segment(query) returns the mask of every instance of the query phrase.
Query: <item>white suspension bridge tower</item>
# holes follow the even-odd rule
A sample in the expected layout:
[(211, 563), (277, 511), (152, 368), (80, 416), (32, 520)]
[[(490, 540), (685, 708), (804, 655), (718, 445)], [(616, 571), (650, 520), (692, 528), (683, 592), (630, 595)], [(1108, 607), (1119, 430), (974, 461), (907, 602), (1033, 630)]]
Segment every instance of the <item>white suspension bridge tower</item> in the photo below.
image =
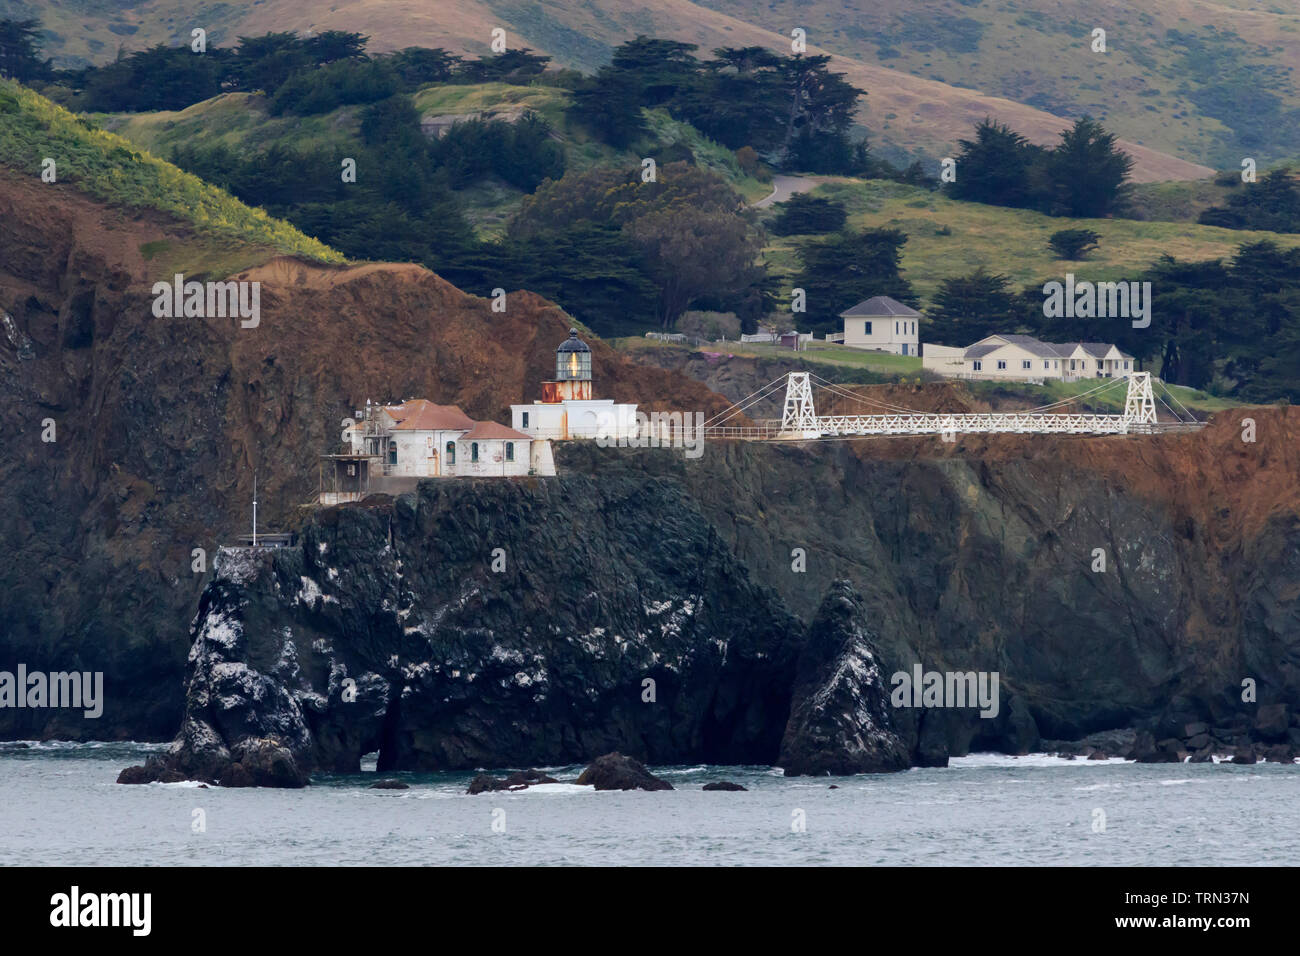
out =
[[(905, 436), (938, 435), (951, 441), (958, 434), (999, 434), (1128, 435), (1202, 426), (1165, 387), (1166, 395), (1183, 410), (1176, 413), (1167, 401), (1160, 400), (1170, 412), (1174, 421), (1159, 422), (1150, 372), (1134, 372), (1129, 376), (1123, 414), (1102, 414), (1083, 412), (1068, 407), (1084, 398), (1097, 397), (1125, 381), (1116, 378), (1075, 396), (1025, 411), (1003, 412), (922, 412), (877, 400), (824, 380), (812, 372), (790, 372), (746, 397), (732, 409), (705, 423), (704, 437), (727, 437), (754, 440), (806, 440), (859, 436)], [(763, 398), (773, 398), (781, 381), (786, 383), (782, 417), (749, 425), (727, 424)], [(813, 392), (813, 384), (834, 397), (870, 408), (872, 413), (817, 415)]]

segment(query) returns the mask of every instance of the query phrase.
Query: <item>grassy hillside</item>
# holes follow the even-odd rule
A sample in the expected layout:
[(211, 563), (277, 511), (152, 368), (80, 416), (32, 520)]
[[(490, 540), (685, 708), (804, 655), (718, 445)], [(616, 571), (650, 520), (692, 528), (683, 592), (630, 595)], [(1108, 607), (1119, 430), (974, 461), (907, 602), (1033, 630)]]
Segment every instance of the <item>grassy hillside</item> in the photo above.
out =
[[(260, 150), (277, 143), (298, 149), (319, 148), (323, 153), (344, 155), (359, 135), (361, 108), (347, 107), (316, 116), (270, 116), (265, 109), (265, 97), (257, 94), (225, 94), (176, 112), (93, 116), (94, 120), (140, 146), (164, 156), (181, 145), (213, 146), (218, 144)], [(414, 94), (413, 103), (425, 119), (475, 115), (512, 121), (529, 109), (547, 118), (565, 151), (568, 170), (580, 170), (600, 165), (639, 166), (643, 153), (616, 150), (588, 136), (566, 120), (569, 92), (553, 87), (489, 83), (473, 85), (432, 85)], [(732, 152), (711, 141), (690, 126), (656, 110), (647, 112), (648, 125), (659, 149), (681, 147), (690, 150), (697, 164), (714, 170), (750, 201), (768, 193), (771, 187), (743, 174)], [(468, 218), (485, 237), (498, 233), (526, 193), (497, 180), (489, 180), (457, 193)]]
[[(1294, 3), (1181, 0), (1136, 5), (1120, 0), (805, 0), (698, 0), (702, 5), (747, 22), (803, 26), (811, 41), (832, 52), (883, 64), (919, 77), (970, 88), (1071, 117), (1089, 112), (1126, 139), (1163, 151), (1230, 168), (1250, 154), (1264, 165), (1300, 154), (1300, 76), (1300, 10)], [(881, 129), (886, 138), (918, 117), (897, 110)], [(1106, 30), (1106, 53), (1091, 50), (1093, 29)]]
[(250, 208), (221, 190), (153, 156), (119, 135), (97, 129), (41, 96), (14, 83), (0, 79), (0, 164), (34, 177), (40, 176), (44, 157), (55, 159), (58, 181), (70, 183), (91, 196), (121, 207), (155, 209), (192, 224), (202, 241), (237, 242), (327, 262), (343, 262), (342, 255), (260, 210)]
[[(1240, 244), (1267, 238), (1286, 248), (1300, 246), (1300, 235), (1231, 230), (1185, 222), (1108, 219), (1088, 220), (1046, 216), (1035, 212), (951, 200), (925, 189), (890, 182), (852, 180), (823, 184), (813, 193), (844, 204), (849, 213), (849, 226), (856, 229), (886, 227), (900, 228), (909, 236), (902, 255), (903, 274), (927, 303), (943, 278), (968, 274), (983, 265), (988, 271), (1009, 275), (1017, 287), (1069, 272), (1094, 281), (1131, 279), (1164, 253), (1190, 261), (1232, 256)], [(1047, 243), (1053, 232), (1071, 228), (1090, 228), (1101, 235), (1099, 246), (1086, 261), (1058, 261)], [(800, 268), (795, 247), (808, 237), (773, 237), (765, 253), (775, 273), (790, 277)]]
[[(459, 0), (455, 4), (410, 0), (341, 0), (324, 9), (286, 0), (213, 7), (198, 0), (153, 0), (147, 5), (120, 0), (0, 0), (0, 15), (40, 14), (53, 34), (49, 50), (61, 64), (113, 59), (118, 36), (127, 50), (187, 39), (191, 24), (206, 23), (210, 43), (229, 44), (239, 36), (286, 30), (349, 30), (367, 34), (375, 52), (421, 44), (477, 54), (485, 52), (493, 27), (503, 27), (512, 46), (528, 46), (556, 57), (556, 62), (589, 70), (606, 61), (612, 48), (639, 33), (695, 42), (706, 55), (714, 47), (759, 45), (790, 53), (790, 31), (795, 25), (808, 30), (808, 51), (835, 53), (834, 67), (870, 93), (858, 118), (889, 158), (951, 156), (955, 141), (987, 114), (1006, 122), (1038, 142), (1052, 142), (1074, 112), (1089, 108), (1126, 136), (1139, 181), (1200, 178), (1225, 125), (1250, 119), (1250, 131), (1274, 143), (1287, 129), (1287, 111), (1297, 104), (1284, 69), (1261, 70), (1260, 62), (1284, 63), (1294, 50), (1290, 19), (1269, 14), (1234, 14), (1232, 26), (1244, 37), (1240, 44), (1207, 12), (1220, 8), (1179, 0), (1170, 9), (1190, 8), (1189, 18), (1126, 13), (1118, 0), (1099, 0), (1112, 26), (1111, 53), (1099, 63), (1081, 38), (1099, 14), (1088, 13), (1090, 0), (1067, 0), (1068, 14), (1056, 0), (662, 0), (653, 5), (623, 0)], [(1199, 48), (1183, 55), (1167, 34), (1174, 28), (1200, 36), (1217, 22), (1211, 56)], [(877, 14), (902, 31), (890, 46), (869, 41)], [(995, 25), (976, 31), (965, 21), (991, 17)], [(1190, 92), (1175, 99), (1166, 91), (1185, 82)], [(1251, 44), (1266, 44), (1261, 55)]]

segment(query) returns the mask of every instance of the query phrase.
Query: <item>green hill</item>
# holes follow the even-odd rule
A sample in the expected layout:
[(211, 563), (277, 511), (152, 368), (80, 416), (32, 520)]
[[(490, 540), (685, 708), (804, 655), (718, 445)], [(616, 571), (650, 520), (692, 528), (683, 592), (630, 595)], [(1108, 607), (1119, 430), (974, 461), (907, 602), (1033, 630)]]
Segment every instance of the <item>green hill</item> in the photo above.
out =
[[(258, 94), (236, 93), (219, 96), (177, 112), (97, 115), (91, 118), (139, 146), (166, 157), (175, 147), (222, 145), (260, 151), (276, 144), (346, 156), (349, 146), (359, 143), (361, 107), (344, 107), (325, 114), (272, 116), (266, 111), (266, 98)], [(432, 136), (435, 124), (445, 125), (459, 118), (477, 117), (513, 121), (527, 110), (545, 117), (565, 152), (567, 169), (578, 170), (604, 165), (639, 166), (644, 153), (616, 150), (596, 140), (567, 120), (568, 91), (555, 87), (486, 83), (471, 85), (443, 84), (428, 86), (413, 94), (413, 102)], [(768, 193), (771, 187), (743, 173), (732, 152), (708, 139), (688, 124), (674, 120), (660, 109), (646, 113), (651, 136), (658, 145), (647, 154), (677, 159), (682, 151), (689, 152), (694, 162), (719, 174), (750, 201)], [(484, 237), (494, 236), (527, 193), (492, 177), (456, 194), (467, 217)]]
[[(231, 243), (328, 262), (342, 262), (342, 255), (260, 210), (248, 207), (225, 192), (167, 163), (124, 137), (99, 129), (32, 91), (10, 81), (0, 80), (0, 164), (39, 177), (45, 157), (55, 159), (58, 183), (69, 183), (90, 196), (121, 207), (159, 210), (193, 226), (199, 245), (227, 246)], [(212, 260), (225, 261), (229, 248)]]
[[(887, 159), (946, 156), (980, 118), (991, 114), (1039, 142), (1052, 142), (1068, 118), (1088, 110), (1125, 138), (1140, 181), (1202, 178), (1206, 165), (1236, 166), (1242, 149), (1253, 150), (1263, 166), (1300, 153), (1300, 124), (1293, 120), (1300, 98), (1287, 65), (1300, 59), (1299, 16), (1265, 10), (1235, 11), (1226, 19), (1221, 4), (1180, 2), (1137, 14), (1119, 0), (663, 0), (653, 5), (624, 0), (464, 0), (453, 3), (416, 3), (411, 0), (346, 0), (306, 12), (297, 0), (264, 0), (243, 6), (184, 0), (43, 0), (0, 0), (0, 16), (41, 16), (48, 35), (46, 50), (60, 66), (110, 61), (118, 50), (187, 42), (191, 26), (205, 25), (210, 45), (232, 46), (239, 37), (286, 30), (355, 30), (369, 37), (373, 53), (424, 44), (474, 56), (486, 53), (492, 28), (505, 29), (511, 47), (526, 46), (552, 56), (557, 64), (590, 71), (607, 61), (616, 46), (640, 33), (696, 43), (705, 56), (715, 47), (759, 45), (789, 53), (793, 26), (807, 30), (808, 53), (833, 53), (833, 67), (870, 93), (857, 118)], [(1090, 30), (1099, 24), (1109, 29), (1105, 58), (1088, 50)]]
[[(1187, 222), (1051, 217), (1031, 211), (951, 200), (927, 189), (883, 181), (844, 180), (820, 185), (813, 194), (844, 204), (849, 214), (848, 226), (855, 229), (889, 227), (903, 230), (909, 238), (901, 253), (903, 274), (927, 303), (943, 279), (968, 274), (983, 265), (988, 271), (1009, 275), (1016, 288), (1068, 272), (1096, 281), (1132, 279), (1165, 253), (1182, 260), (1230, 258), (1241, 244), (1269, 238), (1284, 248), (1300, 247), (1300, 235), (1225, 229)], [(1086, 227), (1102, 235), (1098, 247), (1083, 261), (1070, 262), (1056, 259), (1047, 241), (1056, 230)], [(799, 270), (796, 247), (811, 237), (773, 237), (765, 253), (774, 272), (788, 278)]]

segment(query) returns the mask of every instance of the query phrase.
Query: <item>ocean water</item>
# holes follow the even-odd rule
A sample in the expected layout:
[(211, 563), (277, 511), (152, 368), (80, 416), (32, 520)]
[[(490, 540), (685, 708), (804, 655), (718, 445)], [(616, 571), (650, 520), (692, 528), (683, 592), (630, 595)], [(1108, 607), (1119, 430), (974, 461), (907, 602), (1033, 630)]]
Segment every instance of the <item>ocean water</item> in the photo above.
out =
[[(117, 772), (160, 748), (155, 745), (41, 743), (20, 751), (0, 743), (0, 865), (528, 865), (532, 864), (995, 865), (1243, 865), (1300, 864), (1300, 765), (1141, 765), (1119, 761), (1069, 761), (1047, 756), (971, 755), (945, 768), (840, 778), (785, 778), (771, 767), (652, 767), (678, 789), (664, 792), (600, 792), (570, 784), (547, 785), (520, 792), (466, 796), (469, 773), (403, 773), (387, 775), (410, 784), (407, 791), (369, 790), (376, 773), (318, 776), (313, 786), (299, 791), (205, 788), (192, 784), (116, 785)], [(725, 779), (739, 782), (750, 792), (702, 792), (703, 783)], [(581, 767), (546, 768), (557, 778), (575, 778)]]

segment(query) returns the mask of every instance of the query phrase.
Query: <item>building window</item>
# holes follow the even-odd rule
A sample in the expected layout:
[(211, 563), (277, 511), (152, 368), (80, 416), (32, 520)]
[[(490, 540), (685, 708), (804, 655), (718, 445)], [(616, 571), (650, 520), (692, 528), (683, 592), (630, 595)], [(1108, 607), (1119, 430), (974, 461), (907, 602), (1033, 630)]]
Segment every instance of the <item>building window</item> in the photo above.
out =
[(868, 321), (864, 323), (864, 335), (868, 336), (872, 336), (872, 323)]
[(974, 371), (982, 371), (982, 362), (979, 360), (974, 360), (973, 367)]
[(448, 441), (446, 447), (446, 462), (450, 465), (454, 465), (456, 462), (456, 447), (454, 442)]
[(514, 455), (514, 442), (507, 442), (505, 445), (505, 460), (508, 462), (512, 462), (515, 460)]
[(390, 440), (388, 444), (388, 463), (394, 466), (397, 462), (397, 444), (395, 440)]
[(895, 335), (899, 334), (899, 326), (900, 324), (897, 320), (895, 323)]
[(1022, 369), (1027, 370), (1031, 369), (1031, 360), (1022, 360)]
[(1005, 360), (998, 360), (997, 365), (998, 370), (1005, 370), (1007, 366)]
[(1076, 360), (1072, 359), (1070, 361), (1070, 370), (1072, 371), (1076, 369)]
[(479, 461), (479, 446), (477, 442), (473, 442), (471, 445), (471, 462), (476, 463)]
[(1096, 367), (1098, 371), (1103, 370), (1104, 366), (1104, 362), (1101, 360), (1096, 360)]
[(356, 463), (349, 463), (347, 467), (347, 476), (356, 476)]
[(526, 430), (529, 426), (529, 413), (525, 411), (522, 415), (522, 428)]
[(1129, 363), (1126, 359), (1123, 364), (1124, 371), (1129, 369)]
[(1050, 370), (1051, 366), (1051, 362), (1048, 360), (1044, 360), (1044, 370)]

